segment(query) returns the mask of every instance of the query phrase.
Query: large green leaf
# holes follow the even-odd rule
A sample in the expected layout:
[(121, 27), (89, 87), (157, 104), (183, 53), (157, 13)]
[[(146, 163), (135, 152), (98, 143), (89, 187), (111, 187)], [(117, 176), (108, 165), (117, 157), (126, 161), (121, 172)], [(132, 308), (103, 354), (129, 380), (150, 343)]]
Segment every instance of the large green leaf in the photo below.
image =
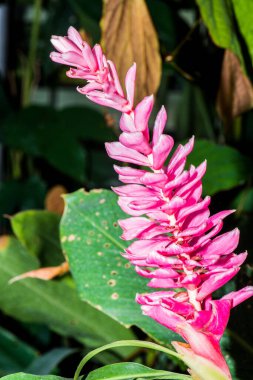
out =
[(239, 25), (240, 30), (244, 38), (248, 48), (249, 54), (250, 52), (251, 59), (253, 62), (253, 26), (252, 22), (253, 6), (253, 2), (251, 1), (239, 0), (232, 0), (232, 1), (234, 8), (236, 18)]
[(9, 375), (3, 377), (2, 380), (69, 380), (71, 379), (63, 378), (58, 376), (50, 375), (43, 376), (39, 375), (34, 375), (23, 373), (18, 373)]
[(11, 219), (11, 225), (14, 233), (19, 240), (29, 252), (39, 258), (41, 263), (43, 266), (54, 265), (58, 265), (64, 261), (59, 239), (59, 228), (60, 216), (51, 212), (39, 210), (29, 210), (15, 214)]
[(186, 375), (173, 373), (168, 371), (160, 370), (153, 369), (137, 363), (129, 362), (123, 363), (118, 363), (102, 367), (91, 372), (89, 374), (86, 378), (86, 380), (122, 380), (126, 379), (149, 378), (153, 379), (157, 378), (161, 379), (184, 380), (191, 379), (191, 377)]
[(35, 349), (19, 339), (15, 335), (8, 331), (0, 327), (0, 376), (3, 376), (9, 373), (13, 372), (17, 372), (22, 370), (28, 366), (31, 362), (37, 358), (37, 353)]
[(228, 49), (234, 52), (239, 58), (242, 64), (243, 62), (242, 52), (236, 31), (236, 27), (234, 22), (233, 7), (231, 0), (195, 0), (199, 6), (202, 17), (209, 30), (210, 33), (215, 43), (219, 46), (223, 48)]
[(65, 196), (66, 206), (61, 225), (61, 239), (64, 250), (68, 257), (72, 273), (81, 298), (120, 322), (126, 326), (136, 325), (155, 339), (163, 343), (168, 343), (173, 339), (180, 339), (178, 336), (148, 317), (142, 315), (140, 306), (135, 303), (135, 294), (149, 291), (146, 286), (147, 280), (137, 275), (132, 266), (120, 255), (128, 244), (119, 238), (121, 231), (117, 223), (118, 219), (127, 217), (119, 208), (117, 204), (117, 197), (113, 192), (106, 190), (94, 190), (88, 193), (81, 190), (72, 194)]
[(38, 267), (38, 260), (26, 251), (25, 248), (14, 238), (5, 236), (0, 239), (0, 307), (3, 312), (21, 321), (45, 324), (55, 331), (65, 336), (71, 336), (91, 347), (95, 347), (106, 342), (111, 342), (112, 340), (133, 338), (133, 334), (128, 330), (97, 310), (79, 300), (74, 286), (69, 286), (67, 282), (63, 280), (57, 281), (45, 281), (34, 279), (27, 279), (19, 281), (11, 285), (7, 284), (10, 279), (20, 274)]
[(242, 155), (235, 149), (228, 146), (216, 144), (206, 140), (196, 140), (193, 152), (189, 156), (188, 163), (198, 165), (206, 159), (207, 159), (207, 171), (203, 179), (203, 183), (204, 193), (207, 194), (212, 195), (220, 191), (228, 190), (240, 185), (246, 181), (250, 173), (251, 163), (247, 158)]

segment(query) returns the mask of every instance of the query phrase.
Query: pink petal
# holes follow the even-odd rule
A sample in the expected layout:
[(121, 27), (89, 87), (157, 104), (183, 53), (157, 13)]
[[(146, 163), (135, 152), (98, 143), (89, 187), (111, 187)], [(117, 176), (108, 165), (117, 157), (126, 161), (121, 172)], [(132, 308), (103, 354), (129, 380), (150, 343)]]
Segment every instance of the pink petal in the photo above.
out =
[(88, 44), (84, 42), (83, 45), (82, 53), (84, 58), (88, 65), (91, 70), (95, 72), (98, 68), (97, 62), (94, 56), (91, 48)]
[(152, 150), (148, 142), (145, 138), (142, 132), (134, 132), (130, 133), (126, 132), (124, 132), (120, 135), (119, 140), (120, 142), (127, 147), (134, 149), (139, 152), (144, 154), (145, 155), (149, 155), (152, 151)]
[(83, 41), (79, 33), (74, 27), (70, 26), (68, 29), (68, 38), (80, 48), (78, 49), (82, 49)]
[(103, 62), (103, 53), (100, 45), (96, 44), (92, 50), (93, 55), (95, 56), (98, 67), (99, 70), (103, 70), (104, 67)]
[(136, 74), (136, 63), (134, 63), (130, 69), (128, 71), (126, 75), (125, 82), (126, 91), (127, 95), (127, 98), (129, 102), (131, 107), (133, 107), (134, 101), (135, 84)]
[(120, 129), (124, 132), (135, 132), (137, 131), (135, 125), (134, 121), (132, 117), (133, 116), (128, 115), (127, 113), (123, 113), (120, 119)]
[(122, 96), (124, 99), (124, 93), (121, 86), (118, 76), (116, 68), (113, 62), (109, 60), (107, 61), (111, 71), (111, 73), (114, 83), (116, 90), (120, 96)]
[(155, 145), (157, 144), (159, 139), (162, 134), (166, 124), (167, 118), (167, 114), (165, 109), (163, 105), (156, 118), (153, 131), (153, 145)]
[(172, 157), (169, 163), (167, 171), (167, 174), (176, 176), (180, 174), (184, 166), (186, 157), (192, 150), (194, 145), (194, 138), (193, 136), (185, 146), (179, 145)]
[(221, 298), (225, 300), (230, 300), (232, 303), (232, 307), (234, 307), (241, 303), (242, 302), (253, 296), (253, 286), (248, 286), (243, 288), (238, 291), (235, 291), (228, 294)]
[(134, 113), (135, 117), (135, 122), (136, 130), (144, 132), (148, 127), (148, 123), (151, 112), (153, 107), (154, 101), (153, 95), (146, 97), (136, 106)]
[(157, 144), (154, 145), (153, 150), (153, 168), (156, 170), (161, 169), (171, 150), (173, 146), (174, 142), (173, 138), (167, 135), (161, 135), (157, 143)]
[(132, 217), (123, 220), (119, 220), (118, 223), (123, 230), (124, 231), (122, 237), (122, 239), (127, 240), (131, 240), (135, 238), (148, 228), (152, 226), (154, 223), (148, 219), (143, 217)]
[(106, 143), (105, 145), (107, 153), (111, 158), (121, 161), (126, 162), (133, 163), (139, 165), (151, 166), (147, 158), (142, 154), (130, 148), (125, 147), (125, 146), (118, 142), (113, 142), (111, 143)]
[(231, 268), (233, 269), (224, 270), (223, 272), (213, 273), (215, 274), (210, 274), (210, 272), (207, 274), (208, 278), (207, 280), (203, 282), (198, 291), (197, 300), (201, 301), (209, 295), (221, 287), (237, 274), (239, 270), (239, 268)]
[(114, 165), (114, 169), (119, 175), (119, 180), (124, 183), (141, 183), (141, 180), (140, 180), (146, 173), (146, 171), (144, 170), (136, 169), (129, 167), (121, 167)]

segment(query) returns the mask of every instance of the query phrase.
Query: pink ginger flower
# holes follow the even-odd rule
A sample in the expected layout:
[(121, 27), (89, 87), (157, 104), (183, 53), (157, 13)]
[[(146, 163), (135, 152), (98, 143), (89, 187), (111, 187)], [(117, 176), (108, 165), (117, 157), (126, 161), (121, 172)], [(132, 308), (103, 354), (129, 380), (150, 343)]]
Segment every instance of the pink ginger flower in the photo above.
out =
[[(211, 215), (209, 208), (211, 197), (202, 198), (202, 179), (206, 169), (206, 161), (197, 167), (192, 166), (185, 170), (186, 160), (194, 145), (193, 137), (186, 145), (179, 145), (167, 163), (168, 158), (174, 145), (173, 138), (163, 133), (168, 118), (163, 106), (155, 119), (152, 139), (150, 136), (148, 124), (154, 101), (153, 96), (145, 97), (134, 109), (133, 105), (136, 67), (135, 63), (128, 71), (125, 82), (126, 97), (121, 87), (115, 67), (111, 61), (107, 60), (98, 44), (92, 50), (73, 27), (69, 27), (67, 38), (52, 36), (52, 43), (58, 51), (51, 53), (51, 60), (73, 67), (67, 72), (68, 76), (87, 80), (88, 84), (77, 90), (96, 103), (114, 108), (121, 111), (120, 128), (122, 132), (118, 142), (106, 143), (106, 149), (109, 156), (116, 160), (142, 167), (114, 166), (119, 178), (125, 185), (113, 188), (114, 192), (119, 195), (119, 206), (131, 217), (118, 221), (123, 231), (122, 240), (134, 240), (123, 254), (134, 266), (138, 274), (150, 280), (147, 286), (163, 290), (137, 295), (136, 300), (141, 306), (144, 314), (179, 334), (189, 343), (191, 351), (209, 361), (221, 371), (227, 380), (232, 378), (221, 351), (219, 343), (229, 320), (230, 310), (253, 295), (253, 287), (249, 286), (226, 295), (219, 300), (213, 299), (213, 293), (236, 275), (247, 256), (247, 252), (235, 254), (239, 239), (238, 229), (218, 235), (223, 227), (223, 219), (235, 210), (227, 210)], [(175, 347), (179, 352), (186, 349), (175, 343)]]

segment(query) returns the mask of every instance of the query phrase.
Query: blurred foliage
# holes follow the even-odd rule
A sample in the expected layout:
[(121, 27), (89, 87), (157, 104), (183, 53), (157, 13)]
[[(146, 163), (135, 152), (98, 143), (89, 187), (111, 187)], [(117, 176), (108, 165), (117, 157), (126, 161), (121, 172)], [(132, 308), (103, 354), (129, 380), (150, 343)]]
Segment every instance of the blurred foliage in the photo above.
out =
[[(164, 103), (169, 115), (167, 130), (178, 142), (184, 141), (194, 134), (196, 138), (195, 148), (187, 163), (197, 165), (207, 158), (207, 172), (203, 182), (205, 194), (213, 195), (212, 209), (238, 208), (237, 214), (225, 224), (226, 229), (238, 225), (241, 230), (240, 250), (249, 249), (248, 261), (235, 280), (227, 285), (232, 289), (252, 282), (253, 276), (253, 194), (252, 173), (253, 145), (252, 45), (252, 3), (241, 0), (142, 0), (135, 17), (130, 16), (130, 0), (124, 0), (124, 25), (111, 37), (109, 32), (116, 12), (106, 1), (60, 0), (12, 0), (5, 3), (9, 7), (7, 35), (8, 44), (7, 69), (0, 80), (0, 219), (2, 236), (0, 240), (0, 302), (1, 318), (0, 341), (0, 376), (25, 371), (33, 375), (19, 374), (4, 377), (11, 380), (35, 380), (39, 379), (52, 380), (63, 379), (57, 376), (73, 377), (74, 368), (83, 354), (90, 349), (117, 339), (150, 338), (169, 343), (173, 334), (142, 316), (139, 308), (134, 302), (134, 294), (145, 288), (145, 280), (135, 275), (118, 255), (125, 245), (119, 239), (120, 232), (115, 223), (121, 213), (116, 204), (115, 196), (109, 191), (85, 193), (81, 190), (65, 197), (67, 207), (61, 224), (62, 246), (59, 237), (60, 215), (44, 210), (45, 205), (58, 212), (62, 209), (53, 205), (64, 191), (71, 192), (81, 187), (89, 190), (95, 187), (108, 189), (118, 181), (104, 149), (104, 142), (115, 140), (118, 134), (118, 114), (97, 108), (75, 93), (72, 81), (65, 77), (65, 69), (49, 61), (50, 35), (65, 35), (68, 25), (74, 25), (90, 43), (94, 44), (102, 39), (107, 50), (123, 72), (132, 61), (138, 61), (139, 89), (143, 97), (156, 89), (161, 79), (156, 98), (157, 107)], [(233, 311), (228, 331), (221, 343), (235, 380), (246, 380), (250, 378), (253, 351), (252, 308), (249, 302)], [(122, 348), (101, 354), (88, 365), (91, 379), (101, 375), (97, 367), (101, 363), (110, 365), (117, 360), (135, 360), (138, 365), (151, 365), (158, 370), (185, 370), (178, 363), (160, 355), (149, 354), (144, 350)], [(69, 261), (74, 280), (68, 275), (48, 281), (26, 279), (9, 284), (11, 279), (30, 270), (62, 264), (66, 256)], [(48, 203), (49, 195), (59, 184), (61, 189), (54, 197), (54, 201)], [(105, 216), (97, 224), (95, 212)], [(132, 0), (131, 6), (136, 7), (138, 2)], [(111, 259), (108, 254), (100, 255), (106, 251), (111, 252)], [(104, 207), (110, 203), (109, 211)], [(105, 204), (98, 202), (105, 198)]]

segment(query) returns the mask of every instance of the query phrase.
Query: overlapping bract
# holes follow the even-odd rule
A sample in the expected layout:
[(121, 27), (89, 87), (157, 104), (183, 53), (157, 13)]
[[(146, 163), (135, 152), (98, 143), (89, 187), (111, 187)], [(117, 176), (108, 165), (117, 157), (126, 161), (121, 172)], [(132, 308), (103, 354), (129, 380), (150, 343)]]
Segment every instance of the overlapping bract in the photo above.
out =
[(234, 211), (229, 210), (210, 215), (210, 197), (202, 198), (202, 179), (206, 169), (206, 161), (197, 167), (192, 166), (185, 170), (186, 160), (194, 145), (193, 137), (186, 145), (179, 145), (167, 162), (174, 144), (173, 138), (164, 133), (167, 117), (163, 106), (156, 118), (152, 138), (150, 136), (148, 123), (153, 106), (153, 96), (146, 97), (133, 109), (136, 65), (132, 66), (126, 76), (125, 86), (127, 95), (125, 96), (119, 81), (115, 67), (112, 62), (108, 62), (97, 44), (92, 50), (87, 43), (83, 41), (77, 31), (71, 27), (68, 32), (68, 37), (53, 37), (52, 42), (58, 51), (51, 54), (51, 59), (73, 67), (67, 72), (68, 76), (87, 80), (88, 84), (78, 90), (96, 103), (111, 107), (121, 111), (120, 128), (122, 132), (118, 142), (106, 143), (106, 148), (108, 155), (118, 161), (135, 165), (135, 167), (114, 166), (120, 180), (126, 185), (112, 188), (119, 196), (119, 206), (132, 217), (118, 221), (123, 231), (122, 239), (135, 240), (126, 250), (124, 255), (136, 268), (138, 274), (149, 279), (148, 286), (163, 289), (150, 293), (137, 295), (136, 301), (141, 304), (143, 312), (165, 326), (181, 335), (189, 344), (194, 353), (209, 360), (221, 369), (228, 379), (232, 378), (220, 350), (219, 342), (228, 322), (231, 308), (253, 295), (253, 287), (246, 287), (239, 291), (230, 293), (218, 300), (212, 299), (212, 294), (236, 275), (247, 256), (246, 252), (236, 255), (234, 251), (238, 245), (239, 237), (238, 229), (218, 235), (222, 228), (224, 218)]

